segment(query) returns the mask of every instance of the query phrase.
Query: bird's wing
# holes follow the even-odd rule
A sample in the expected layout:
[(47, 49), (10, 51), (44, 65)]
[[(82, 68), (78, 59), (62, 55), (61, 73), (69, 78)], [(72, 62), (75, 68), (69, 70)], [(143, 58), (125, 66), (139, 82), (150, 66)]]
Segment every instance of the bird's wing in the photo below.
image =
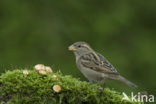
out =
[(114, 67), (101, 55), (97, 53), (90, 53), (85, 55), (84, 55), (80, 57), (81, 63), (84, 67), (87, 67), (92, 70), (103, 73), (113, 74), (117, 74), (118, 76), (118, 73)]
[(114, 72), (118, 72), (117, 71), (113, 66), (105, 57), (98, 53), (96, 53), (100, 58), (100, 59), (102, 62), (104, 67), (106, 67), (112, 71)]

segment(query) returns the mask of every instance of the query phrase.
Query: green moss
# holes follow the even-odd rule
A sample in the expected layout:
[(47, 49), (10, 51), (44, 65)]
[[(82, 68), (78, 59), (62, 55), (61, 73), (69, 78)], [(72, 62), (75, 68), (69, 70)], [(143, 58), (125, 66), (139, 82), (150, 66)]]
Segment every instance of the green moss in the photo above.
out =
[[(132, 104), (129, 102), (124, 101), (121, 103), (122, 96), (123, 97), (121, 93), (115, 91), (108, 88), (105, 88), (104, 94), (99, 88), (98, 85), (80, 81), (77, 79), (70, 76), (64, 76), (60, 73), (59, 72), (55, 73), (49, 73), (46, 75), (42, 75), (37, 72), (34, 70), (28, 70), (29, 74), (28, 75), (24, 75), (22, 70), (16, 70), (12, 71), (8, 71), (0, 76), (0, 102), (1, 104), (5, 103), (10, 104)], [(61, 90), (60, 92), (56, 92), (52, 89), (54, 85), (59, 85), (61, 86)], [(58, 77), (56, 78), (51, 77), (55, 74)], [(138, 104), (140, 103), (135, 103)]]

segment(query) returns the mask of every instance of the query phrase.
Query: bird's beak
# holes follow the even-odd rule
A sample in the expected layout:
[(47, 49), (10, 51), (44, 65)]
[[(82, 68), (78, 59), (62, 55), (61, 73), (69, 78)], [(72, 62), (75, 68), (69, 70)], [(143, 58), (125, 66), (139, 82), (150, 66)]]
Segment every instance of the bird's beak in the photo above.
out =
[(72, 45), (67, 48), (71, 51), (76, 51), (78, 49), (73, 45)]

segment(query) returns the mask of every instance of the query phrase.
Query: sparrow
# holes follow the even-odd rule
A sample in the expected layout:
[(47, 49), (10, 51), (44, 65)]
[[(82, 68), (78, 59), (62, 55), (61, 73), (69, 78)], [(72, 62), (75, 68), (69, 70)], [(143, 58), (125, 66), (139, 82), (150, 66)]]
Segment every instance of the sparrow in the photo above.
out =
[(137, 86), (125, 78), (121, 76), (109, 61), (103, 56), (92, 49), (88, 43), (84, 42), (75, 42), (75, 43), (69, 46), (68, 49), (71, 51), (73, 51), (76, 57), (76, 63), (78, 68), (87, 79), (92, 83), (104, 83), (109, 80), (118, 80), (126, 84), (131, 87), (136, 88)]

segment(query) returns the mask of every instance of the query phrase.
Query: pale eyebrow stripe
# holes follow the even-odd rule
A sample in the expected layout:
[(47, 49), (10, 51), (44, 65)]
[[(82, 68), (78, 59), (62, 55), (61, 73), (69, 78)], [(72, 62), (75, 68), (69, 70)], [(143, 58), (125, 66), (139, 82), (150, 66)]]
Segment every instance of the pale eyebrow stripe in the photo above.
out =
[(82, 46), (86, 47), (87, 49), (92, 50), (88, 45), (84, 44)]

